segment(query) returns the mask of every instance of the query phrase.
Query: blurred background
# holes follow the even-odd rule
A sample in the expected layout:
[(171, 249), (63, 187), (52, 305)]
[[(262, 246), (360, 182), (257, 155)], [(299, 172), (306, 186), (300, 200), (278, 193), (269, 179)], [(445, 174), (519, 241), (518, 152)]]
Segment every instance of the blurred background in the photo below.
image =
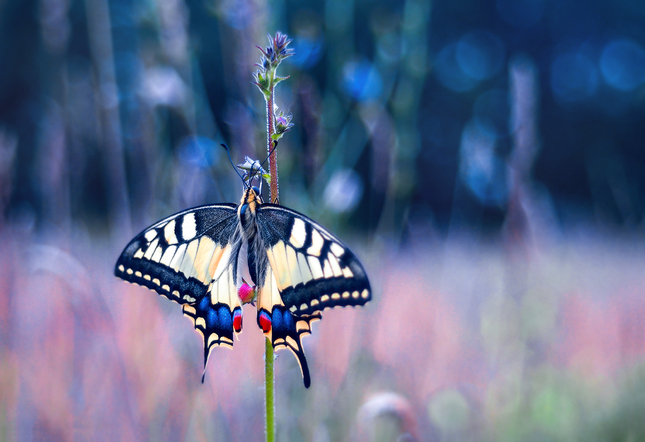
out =
[(277, 105), (294, 115), (295, 128), (279, 142), (280, 203), (311, 216), (344, 240), (363, 261), (374, 289), (374, 300), (364, 308), (327, 311), (304, 343), (312, 373), (312, 388), (304, 389), (296, 359), (279, 351), (276, 366), (278, 440), (587, 441), (645, 440), (645, 250), (643, 246), (645, 191), (645, 4), (640, 0), (462, 0), (449, 2), (365, 0), (284, 1), (246, 0), (1, 0), (0, 5), (0, 440), (260, 440), (264, 435), (263, 340), (248, 306), (245, 332), (233, 351), (215, 348), (202, 386), (202, 342), (176, 304), (113, 277), (113, 264), (131, 237), (158, 219), (197, 204), (240, 201), (241, 185), (219, 144), (228, 143), (235, 161), (266, 157), (264, 102), (251, 77), (268, 33), (286, 32), (296, 52), (279, 70), (291, 78), (277, 87)]

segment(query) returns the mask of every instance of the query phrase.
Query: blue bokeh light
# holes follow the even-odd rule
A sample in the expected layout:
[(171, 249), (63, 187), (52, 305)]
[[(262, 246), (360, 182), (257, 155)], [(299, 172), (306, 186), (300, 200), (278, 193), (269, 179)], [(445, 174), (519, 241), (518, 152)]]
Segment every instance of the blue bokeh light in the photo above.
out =
[(494, 129), (482, 129), (481, 126), (471, 121), (465, 127), (462, 133), (460, 152), (460, 174), (461, 178), (473, 195), (483, 204), (489, 206), (502, 206), (507, 200), (508, 196), (507, 173), (506, 162), (496, 151), (496, 139), (493, 135)]
[(550, 79), (553, 92), (556, 99), (561, 102), (576, 102), (588, 99), (596, 93), (598, 86), (598, 72), (594, 63), (591, 59), (581, 52), (564, 52), (557, 55), (551, 64)]
[(447, 88), (457, 92), (466, 92), (471, 90), (478, 84), (478, 80), (466, 74), (459, 64), (456, 53), (457, 44), (451, 43), (444, 47), (438, 54), (435, 61), (435, 71), (438, 81)]
[(645, 81), (645, 51), (642, 46), (631, 40), (623, 39), (617, 39), (607, 44), (603, 49), (600, 61), (600, 67), (604, 80), (611, 86), (622, 91), (632, 91), (643, 84)]
[(516, 27), (527, 28), (538, 23), (544, 14), (544, 0), (496, 0), (497, 9), (503, 20)]
[(207, 137), (201, 136), (188, 136), (183, 139), (179, 145), (178, 154), (180, 162), (187, 165), (204, 169), (209, 167), (213, 164), (214, 158), (214, 153), (217, 152), (218, 147), (214, 141)]
[(322, 39), (312, 39), (304, 36), (300, 36), (292, 43), (296, 53), (288, 59), (290, 62), (304, 69), (314, 66), (322, 57), (324, 44)]
[(498, 37), (489, 32), (483, 31), (474, 31), (463, 36), (457, 43), (455, 56), (460, 69), (469, 76), (477, 80), (484, 80), (489, 78), (498, 73), (503, 66), (505, 55), (505, 49), (503, 44)]
[(357, 61), (351, 61), (345, 64), (343, 70), (342, 89), (351, 97), (359, 101), (366, 101), (375, 99), (380, 96), (383, 87), (383, 83), (381, 75), (377, 68), (373, 64), (366, 60), (361, 60)]
[(326, 207), (336, 213), (340, 213), (351, 212), (355, 208), (362, 198), (364, 190), (364, 185), (360, 176), (353, 169), (346, 168), (337, 171), (331, 176), (323, 194), (323, 199)]

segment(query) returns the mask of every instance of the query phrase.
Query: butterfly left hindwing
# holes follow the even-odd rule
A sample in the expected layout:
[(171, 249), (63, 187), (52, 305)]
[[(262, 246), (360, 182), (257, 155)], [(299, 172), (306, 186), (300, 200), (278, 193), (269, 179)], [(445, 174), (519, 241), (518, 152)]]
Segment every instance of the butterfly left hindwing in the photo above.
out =
[(241, 304), (237, 295), (235, 268), (232, 257), (236, 252), (236, 232), (238, 221), (235, 204), (222, 204), (194, 208), (171, 216), (157, 223), (136, 236), (123, 251), (115, 266), (115, 275), (129, 282), (145, 286), (182, 305), (184, 314), (191, 318), (197, 331), (204, 337), (204, 360), (206, 365), (210, 351), (214, 345), (233, 346), (233, 331), (240, 332), (235, 327), (235, 318), (241, 315)]

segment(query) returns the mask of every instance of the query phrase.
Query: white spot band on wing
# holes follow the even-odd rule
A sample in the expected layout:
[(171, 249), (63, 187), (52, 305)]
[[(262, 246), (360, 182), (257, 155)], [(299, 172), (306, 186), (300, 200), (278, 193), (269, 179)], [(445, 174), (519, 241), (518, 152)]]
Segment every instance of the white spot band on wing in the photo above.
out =
[(320, 233), (313, 228), (311, 237), (312, 239), (312, 244), (307, 250), (307, 255), (320, 256), (321, 250), (324, 244), (324, 240)]
[(306, 238), (306, 234), (305, 225), (304, 221), (299, 218), (294, 218), (294, 222), (293, 226), (291, 230), (291, 235), (289, 241), (295, 248), (300, 248), (304, 245)]
[(335, 242), (331, 244), (330, 249), (333, 254), (337, 257), (338, 257), (342, 256), (345, 252), (345, 249), (337, 243), (335, 243)]
[(175, 230), (176, 220), (172, 219), (164, 228), (164, 235), (167, 242), (170, 245), (178, 243), (178, 242), (177, 238), (175, 234)]
[(189, 213), (184, 215), (182, 221), (182, 237), (184, 241), (188, 241), (196, 236), (196, 221), (194, 213)]
[(157, 233), (155, 229), (150, 229), (152, 230), (147, 231), (144, 235), (147, 241), (152, 241), (157, 235)]

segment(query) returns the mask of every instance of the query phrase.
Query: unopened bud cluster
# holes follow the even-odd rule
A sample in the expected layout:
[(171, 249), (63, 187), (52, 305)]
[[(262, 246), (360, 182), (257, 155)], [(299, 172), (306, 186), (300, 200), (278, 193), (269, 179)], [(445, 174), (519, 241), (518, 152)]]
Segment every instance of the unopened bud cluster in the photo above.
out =
[[(274, 38), (268, 35), (269, 45), (265, 48), (258, 47), (262, 54), (260, 62), (255, 64), (259, 69), (253, 74), (254, 83), (260, 90), (263, 94), (266, 100), (270, 100), (275, 86), (280, 82), (290, 77), (279, 77), (277, 74), (277, 69), (281, 61), (295, 54), (294, 50), (287, 47), (292, 40), (287, 37), (287, 35), (277, 32)], [(274, 111), (275, 131), (272, 135), (272, 140), (276, 141), (280, 139), (284, 133), (288, 132), (293, 126), (291, 122), (292, 116), (283, 112), (274, 105)]]

